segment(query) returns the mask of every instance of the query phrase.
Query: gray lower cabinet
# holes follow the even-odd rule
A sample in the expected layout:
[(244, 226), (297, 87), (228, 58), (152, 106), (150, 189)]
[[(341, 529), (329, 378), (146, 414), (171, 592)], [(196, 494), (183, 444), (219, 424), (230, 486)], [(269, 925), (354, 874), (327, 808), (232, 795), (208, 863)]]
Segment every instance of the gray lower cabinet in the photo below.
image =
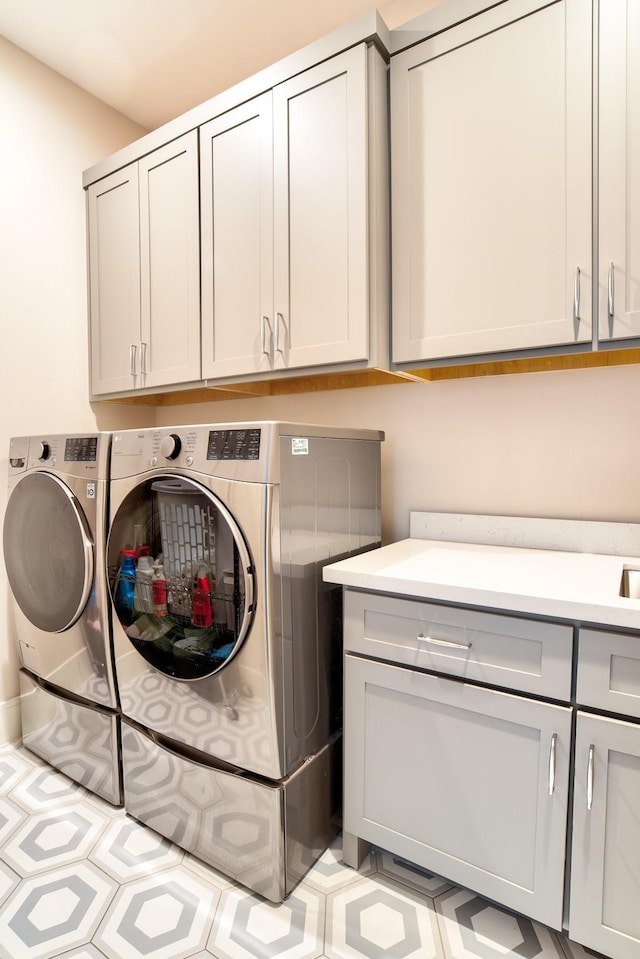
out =
[(594, 714), (581, 707), (577, 712), (569, 924), (571, 938), (614, 959), (636, 959), (640, 954), (640, 745), (640, 719), (640, 643), (637, 635), (582, 628), (578, 637), (577, 706), (623, 714), (619, 717)]
[(346, 863), (357, 866), (367, 843), (373, 843), (555, 929), (567, 928), (571, 939), (612, 959), (636, 959), (640, 954), (640, 644), (638, 633), (578, 624), (575, 661), (572, 623), (529, 619), (510, 613), (438, 604), (427, 600), (346, 589), (344, 595), (345, 690), (344, 745), (344, 854)]
[(615, 959), (636, 959), (640, 954), (640, 765), (640, 726), (620, 720), (579, 712), (577, 723), (575, 785), (569, 932), (572, 939)]
[(345, 664), (345, 770), (344, 831), (381, 846), (556, 929), (561, 929), (564, 879), (571, 726), (571, 707), (561, 706), (347, 654)]

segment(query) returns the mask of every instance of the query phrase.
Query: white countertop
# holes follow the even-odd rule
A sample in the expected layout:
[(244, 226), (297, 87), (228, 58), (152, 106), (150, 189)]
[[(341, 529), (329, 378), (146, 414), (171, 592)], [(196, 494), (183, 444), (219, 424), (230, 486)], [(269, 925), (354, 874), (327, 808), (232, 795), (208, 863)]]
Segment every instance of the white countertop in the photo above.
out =
[(640, 557), (488, 545), (411, 538), (325, 566), (323, 575), (325, 581), (366, 590), (544, 616), (629, 628), (640, 629), (640, 599), (629, 599), (619, 595), (624, 566), (640, 569)]

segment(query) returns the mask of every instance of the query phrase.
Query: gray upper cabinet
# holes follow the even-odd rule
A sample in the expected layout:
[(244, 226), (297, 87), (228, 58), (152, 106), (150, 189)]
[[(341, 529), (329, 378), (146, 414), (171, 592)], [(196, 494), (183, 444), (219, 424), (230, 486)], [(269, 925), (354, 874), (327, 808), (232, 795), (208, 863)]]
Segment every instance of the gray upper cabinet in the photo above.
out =
[(259, 373), (272, 369), (273, 333), (273, 168), (272, 95), (270, 91), (211, 121), (200, 128), (200, 150), (202, 257), (202, 371), (204, 377)]
[(640, 0), (610, 0), (600, 4), (599, 15), (599, 309), (599, 337), (602, 342), (640, 337)]
[(591, 5), (580, 0), (509, 0), (394, 55), (391, 66), (393, 361), (400, 364), (443, 358), (592, 342), (591, 31)]
[(91, 384), (93, 396), (193, 381), (200, 378), (199, 230), (197, 134), (193, 131), (88, 187)]
[(203, 307), (202, 314), (203, 376), (212, 379), (294, 369), (379, 364), (388, 358), (377, 349), (388, 324), (385, 283), (388, 272), (386, 132), (386, 64), (374, 46), (361, 43), (209, 122), (200, 129), (201, 161)]

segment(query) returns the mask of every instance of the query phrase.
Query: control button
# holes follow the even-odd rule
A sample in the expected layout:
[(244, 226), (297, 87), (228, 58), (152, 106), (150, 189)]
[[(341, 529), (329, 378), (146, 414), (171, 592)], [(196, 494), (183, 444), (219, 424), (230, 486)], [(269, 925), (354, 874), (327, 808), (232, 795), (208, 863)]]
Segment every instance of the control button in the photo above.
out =
[(186, 464), (189, 468), (190, 467), (193, 465), (194, 460), (193, 456), (188, 456), (186, 459)]
[(157, 464), (157, 457), (153, 456), (150, 460), (150, 465), (151, 467), (155, 467)]
[(44, 442), (40, 442), (37, 448), (39, 450), (37, 458), (41, 461), (45, 461), (49, 458), (50, 452), (50, 447), (48, 443), (43, 441)]
[(164, 456), (166, 459), (173, 460), (177, 458), (181, 450), (182, 444), (179, 435), (172, 433), (162, 439), (160, 445), (160, 454)]

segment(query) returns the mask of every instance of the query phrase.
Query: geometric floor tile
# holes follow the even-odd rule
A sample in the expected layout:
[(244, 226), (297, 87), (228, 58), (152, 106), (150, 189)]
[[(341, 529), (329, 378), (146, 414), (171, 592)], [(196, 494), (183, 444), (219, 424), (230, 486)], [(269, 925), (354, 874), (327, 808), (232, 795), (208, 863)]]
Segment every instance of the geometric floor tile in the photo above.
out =
[(95, 946), (90, 943), (65, 953), (60, 959), (105, 959), (104, 954), (99, 951)]
[(0, 752), (0, 795), (6, 795), (13, 786), (31, 770), (34, 764), (29, 759), (29, 754), (22, 750), (18, 750), (11, 747), (5, 747)]
[(46, 765), (37, 766), (8, 793), (11, 800), (31, 812), (38, 812), (50, 808), (57, 807), (64, 803), (80, 800), (86, 795), (85, 790), (61, 773)]
[(115, 890), (115, 884), (91, 864), (81, 862), (24, 880), (4, 907), (0, 915), (0, 958), (5, 959), (45, 959), (89, 942)]
[(85, 858), (105, 826), (105, 819), (89, 806), (76, 803), (72, 806), (63, 806), (33, 815), (20, 827), (2, 847), (2, 858), (19, 874), (27, 876)]
[(390, 853), (378, 850), (376, 854), (377, 858), (378, 872), (383, 875), (402, 883), (433, 898), (437, 897), (452, 888), (453, 884), (418, 867)]
[(16, 888), (20, 881), (20, 877), (3, 862), (0, 860), (0, 907), (4, 902)]
[(239, 888), (235, 888), (225, 891), (222, 895), (207, 948), (210, 953), (221, 959), (300, 959), (315, 959), (322, 954), (325, 902), (324, 896), (312, 889), (299, 884), (282, 904), (276, 905)]
[(91, 852), (89, 858), (101, 868), (119, 882), (124, 883), (179, 864), (182, 859), (182, 851), (157, 833), (132, 819), (124, 817), (112, 820)]
[(121, 886), (104, 920), (92, 941), (109, 959), (185, 959), (204, 949), (220, 894), (219, 890), (198, 880), (195, 876), (179, 866)]
[(327, 897), (327, 916), (325, 952), (332, 959), (439, 959), (444, 955), (433, 901), (377, 876), (365, 879)]
[(522, 956), (528, 959), (565, 959), (558, 936), (545, 926), (497, 907), (471, 892), (456, 888), (435, 900), (448, 959), (501, 959), (506, 955)]
[(0, 846), (7, 841), (7, 840), (20, 824), (28, 818), (28, 812), (3, 796), (0, 800)]
[(190, 853), (185, 852), (181, 861), (181, 866), (212, 885), (221, 890), (227, 889), (234, 886), (234, 882), (222, 873), (202, 861)]
[(357, 871), (345, 865), (342, 860), (342, 836), (337, 836), (326, 851), (318, 858), (309, 872), (303, 877), (302, 884), (306, 886), (310, 886), (324, 893), (332, 892), (364, 877), (375, 871), (375, 852), (371, 850)]

